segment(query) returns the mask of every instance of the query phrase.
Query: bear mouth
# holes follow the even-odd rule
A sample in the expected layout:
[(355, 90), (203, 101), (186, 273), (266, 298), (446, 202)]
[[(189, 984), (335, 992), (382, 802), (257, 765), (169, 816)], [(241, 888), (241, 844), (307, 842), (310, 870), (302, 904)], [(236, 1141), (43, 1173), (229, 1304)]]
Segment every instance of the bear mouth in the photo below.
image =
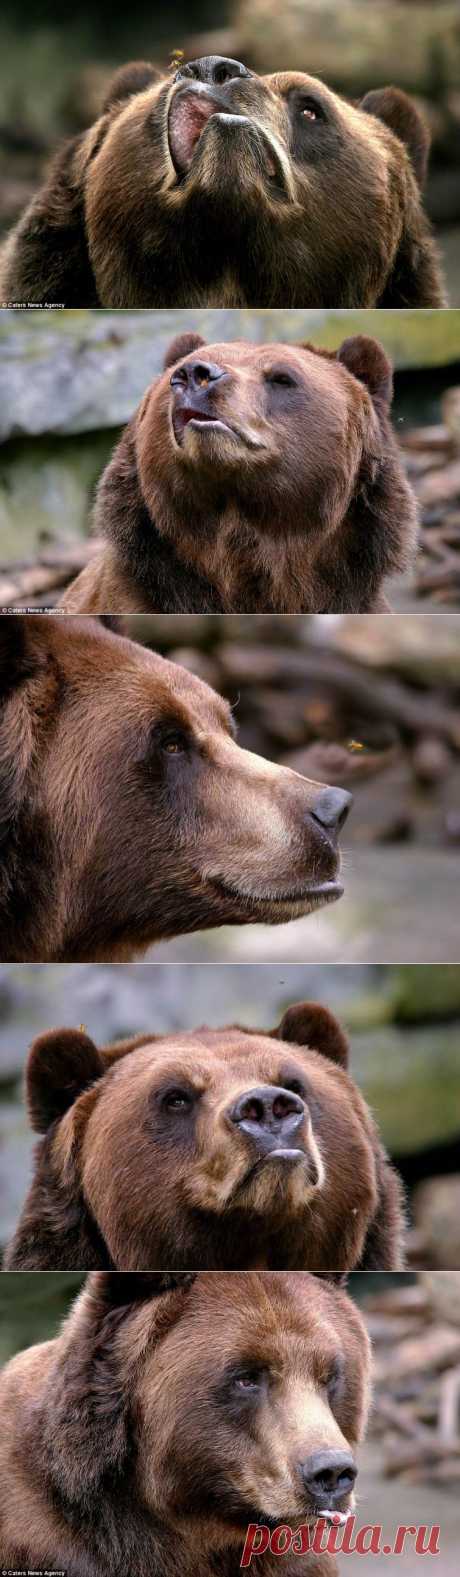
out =
[[(247, 450), (257, 451), (266, 450), (267, 446), (255, 432), (248, 431), (236, 424), (231, 424), (215, 414), (200, 408), (183, 403), (176, 397), (173, 406), (171, 417), (173, 433), (176, 444), (179, 449), (184, 449), (187, 430), (190, 429), (205, 445), (208, 439), (222, 437), (242, 446)], [(218, 460), (219, 451), (215, 448), (215, 459)], [(199, 459), (197, 451), (195, 457)]]
[(232, 1196), (231, 1203), (233, 1207), (240, 1196), (250, 1188), (254, 1180), (271, 1164), (275, 1163), (280, 1175), (286, 1172), (286, 1180), (295, 1167), (303, 1164), (307, 1173), (307, 1180), (313, 1189), (319, 1184), (319, 1175), (314, 1162), (303, 1148), (280, 1146), (258, 1155), (252, 1164), (238, 1183)]
[(176, 402), (174, 407), (172, 420), (175, 439), (179, 446), (182, 448), (186, 429), (190, 424), (193, 431), (201, 433), (207, 430), (211, 432), (224, 433), (236, 439), (241, 436), (239, 432), (215, 414), (208, 414), (204, 410), (185, 405), (181, 405)]
[(267, 1527), (273, 1533), (281, 1525), (290, 1527), (294, 1534), (302, 1527), (314, 1527), (321, 1520), (339, 1526), (345, 1526), (354, 1515), (353, 1505), (349, 1504), (345, 1509), (329, 1508), (321, 1508), (314, 1506), (305, 1507), (303, 1511), (281, 1513), (274, 1515), (254, 1506), (246, 1508), (241, 1507), (241, 1522), (240, 1518), (240, 1508), (237, 1509), (238, 1525), (247, 1528), (248, 1522)]
[(272, 915), (279, 912), (280, 919), (295, 912), (292, 917), (298, 917), (338, 900), (343, 894), (343, 885), (335, 878), (311, 885), (292, 889), (285, 892), (276, 892), (256, 893), (245, 891), (221, 878), (213, 878), (209, 884), (225, 898), (236, 900), (248, 910), (260, 909)]
[(211, 120), (218, 122), (221, 129), (225, 128), (230, 135), (234, 127), (240, 132), (245, 129), (256, 139), (259, 155), (266, 177), (271, 181), (279, 181), (284, 186), (280, 159), (267, 134), (245, 114), (234, 110), (211, 94), (207, 87), (196, 84), (192, 87), (182, 88), (174, 94), (170, 103), (167, 128), (169, 151), (178, 181), (185, 179), (192, 166), (199, 143)]

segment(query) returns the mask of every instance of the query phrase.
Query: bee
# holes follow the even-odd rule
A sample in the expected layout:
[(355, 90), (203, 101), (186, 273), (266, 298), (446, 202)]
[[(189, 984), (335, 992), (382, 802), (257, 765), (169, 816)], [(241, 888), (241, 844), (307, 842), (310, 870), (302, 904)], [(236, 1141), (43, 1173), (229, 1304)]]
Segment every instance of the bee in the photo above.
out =
[(171, 54), (170, 65), (169, 69), (172, 71), (177, 70), (183, 62), (184, 58), (184, 51), (179, 49), (174, 49)]

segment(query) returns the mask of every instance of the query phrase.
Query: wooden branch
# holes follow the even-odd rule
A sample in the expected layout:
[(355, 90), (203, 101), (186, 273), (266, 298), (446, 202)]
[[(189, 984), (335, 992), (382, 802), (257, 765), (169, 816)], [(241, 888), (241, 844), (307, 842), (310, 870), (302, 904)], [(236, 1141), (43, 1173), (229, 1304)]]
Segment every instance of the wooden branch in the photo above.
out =
[(57, 544), (41, 550), (37, 560), (32, 565), (29, 561), (19, 560), (3, 566), (3, 571), (0, 575), (0, 610), (23, 604), (29, 605), (33, 600), (52, 592), (69, 584), (91, 561), (101, 551), (102, 543), (98, 538), (72, 543)]

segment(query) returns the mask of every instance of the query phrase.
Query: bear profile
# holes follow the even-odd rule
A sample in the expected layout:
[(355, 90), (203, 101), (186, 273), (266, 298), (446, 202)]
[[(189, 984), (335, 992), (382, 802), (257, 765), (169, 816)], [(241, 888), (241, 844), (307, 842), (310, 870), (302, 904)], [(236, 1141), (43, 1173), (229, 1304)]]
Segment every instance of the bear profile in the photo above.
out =
[[(7, 1570), (61, 1570), (71, 1577), (195, 1577), (238, 1577), (249, 1526), (260, 1521), (271, 1530), (284, 1523), (298, 1549), (307, 1550), (319, 1520), (346, 1522), (355, 1509), (356, 1450), (364, 1434), (369, 1403), (370, 1345), (362, 1315), (343, 1287), (312, 1275), (274, 1273), (165, 1275), (92, 1272), (57, 1337), (15, 1356), (0, 1378), (0, 1550)], [(284, 1558), (285, 1577), (336, 1577), (338, 1569), (334, 1555), (291, 1554)], [(256, 1577), (276, 1577), (278, 1558), (269, 1552), (250, 1561)]]
[(6, 1269), (40, 1270), (115, 1269), (122, 1271), (286, 1269), (344, 1273), (355, 1269), (384, 1271), (402, 1269), (403, 1208), (402, 1187), (387, 1158), (370, 1113), (348, 1071), (348, 1041), (332, 1013), (316, 1002), (305, 1002), (289, 1009), (276, 1029), (268, 1034), (231, 1027), (158, 1036), (142, 1035), (100, 1050), (83, 1031), (60, 1029), (42, 1034), (30, 1049), (26, 1079), (30, 1123), (42, 1138), (37, 1148), (33, 1181), (5, 1262)]
[(170, 346), (162, 375), (150, 386), (125, 430), (100, 481), (95, 511), (95, 531), (107, 544), (64, 595), (61, 606), (68, 612), (355, 612), (388, 611), (384, 580), (409, 566), (415, 546), (417, 519), (415, 497), (406, 479), (391, 423), (392, 371), (382, 345), (361, 334), (347, 339), (334, 354), (307, 345), (232, 343), (207, 346), (199, 334), (181, 334)]
[(6, 962), (123, 960), (141, 953), (155, 940), (227, 923), (279, 922), (298, 917), (341, 897), (339, 835), (352, 800), (346, 791), (316, 783), (239, 747), (229, 704), (189, 671), (128, 639), (97, 620), (39, 615), (5, 615), (0, 621), (0, 957)]
[(438, 307), (446, 304), (439, 262), (421, 198), (430, 136), (416, 104), (395, 87), (369, 92), (357, 106), (347, 102), (320, 81), (296, 70), (259, 77), (239, 62), (210, 56), (182, 65), (176, 73), (161, 73), (148, 63), (136, 62), (117, 73), (96, 124), (61, 148), (45, 182), (4, 245), (0, 276), (2, 304), (125, 307)]

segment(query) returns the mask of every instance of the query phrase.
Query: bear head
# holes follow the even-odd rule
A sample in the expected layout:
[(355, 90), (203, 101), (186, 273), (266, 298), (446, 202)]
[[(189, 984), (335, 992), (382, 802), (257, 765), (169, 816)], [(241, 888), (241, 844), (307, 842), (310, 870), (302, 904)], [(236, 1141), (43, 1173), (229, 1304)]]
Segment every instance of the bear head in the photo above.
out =
[(232, 714), (226, 702), (191, 673), (91, 619), (19, 615), (0, 619), (0, 824), (3, 860), (0, 878), (0, 938), (4, 959), (68, 960), (125, 957), (163, 936), (239, 920), (287, 920), (340, 896), (338, 835), (351, 801), (347, 792), (315, 784), (236, 745)]
[(32, 1045), (27, 1068), (27, 1096), (32, 1127), (45, 1136), (37, 1152), (36, 1175), (8, 1260), (9, 1267), (71, 1268), (112, 1266), (120, 1270), (206, 1269), (293, 1268), (343, 1272), (364, 1264), (379, 1211), (392, 1238), (391, 1254), (382, 1250), (381, 1269), (398, 1264), (399, 1240), (385, 1193), (394, 1181), (369, 1113), (347, 1070), (347, 1040), (331, 1012), (314, 1002), (292, 1007), (269, 1035), (236, 1027), (139, 1037), (99, 1050), (84, 1032), (64, 1029), (45, 1033)]

